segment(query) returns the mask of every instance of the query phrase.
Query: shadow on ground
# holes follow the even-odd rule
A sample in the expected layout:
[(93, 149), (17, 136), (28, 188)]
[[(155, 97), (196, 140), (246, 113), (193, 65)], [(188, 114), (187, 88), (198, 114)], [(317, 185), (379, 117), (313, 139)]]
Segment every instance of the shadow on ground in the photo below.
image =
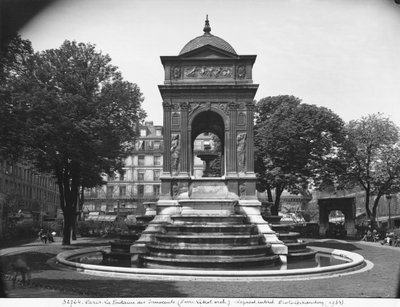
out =
[(2, 256), (1, 261), (3, 269), (6, 274), (12, 274), (13, 272), (12, 268), (12, 264), (18, 257), (22, 255), (24, 260), (29, 267), (31, 272), (39, 272), (50, 269), (50, 266), (46, 262), (50, 259), (56, 255), (52, 253), (29, 252), (24, 253), (20, 254), (15, 254), (7, 256)]
[(319, 242), (316, 241), (307, 243), (308, 246), (322, 247), (325, 248), (339, 249), (349, 251), (353, 251), (360, 250), (362, 249), (358, 247), (351, 243), (341, 242), (334, 240), (329, 240), (325, 241)]
[(53, 280), (41, 278), (33, 278), (30, 283), (34, 286), (38, 286), (44, 288), (58, 290), (65, 292), (68, 292), (90, 297), (173, 297), (187, 297), (185, 293), (180, 292), (173, 281), (155, 281), (133, 280), (112, 279), (112, 287), (110, 287), (110, 280), (89, 279), (75, 279)]

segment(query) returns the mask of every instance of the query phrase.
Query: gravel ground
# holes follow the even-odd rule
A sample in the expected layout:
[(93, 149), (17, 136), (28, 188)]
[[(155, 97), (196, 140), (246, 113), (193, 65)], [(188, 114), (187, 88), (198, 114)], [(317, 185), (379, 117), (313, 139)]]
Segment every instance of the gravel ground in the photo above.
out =
[(219, 281), (175, 281), (153, 280), (128, 280), (87, 275), (55, 265), (54, 260), (55, 255), (64, 250), (103, 245), (107, 244), (109, 240), (80, 238), (69, 247), (63, 247), (59, 241), (51, 244), (46, 244), (35, 242), (16, 247), (1, 249), (0, 255), (6, 272), (9, 263), (16, 255), (21, 254), (27, 258), (32, 271), (30, 285), (26, 286), (18, 284), (16, 288), (12, 289), (9, 275), (5, 275), (6, 292), (8, 297), (37, 297), (41, 298), (56, 297), (155, 297), (253, 297), (310, 298), (315, 297), (368, 298), (396, 298), (399, 279), (400, 267), (400, 248), (382, 246), (378, 243), (352, 241), (328, 240), (309, 241), (309, 246), (316, 246), (341, 249), (359, 253), (374, 264), (373, 268), (365, 272), (337, 277), (320, 279), (288, 281), (235, 281), (231, 282)]

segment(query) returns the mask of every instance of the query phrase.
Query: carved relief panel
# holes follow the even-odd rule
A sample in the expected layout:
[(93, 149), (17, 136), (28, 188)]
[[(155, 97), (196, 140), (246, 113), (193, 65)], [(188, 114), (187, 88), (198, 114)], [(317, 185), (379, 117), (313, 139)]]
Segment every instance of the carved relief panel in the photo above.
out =
[(237, 116), (238, 116), (238, 120), (237, 121), (238, 125), (246, 125), (246, 112), (242, 111), (240, 112), (239, 112)]
[(201, 79), (207, 79), (228, 78), (233, 78), (233, 70), (234, 72), (233, 66), (212, 66), (209, 65), (205, 66), (185, 66), (184, 69), (184, 78)]
[(172, 174), (176, 174), (179, 173), (180, 167), (180, 159), (181, 145), (180, 134), (171, 134), (171, 146), (170, 150), (171, 156), (171, 170)]
[(247, 133), (243, 132), (239, 133), (238, 132), (237, 139), (237, 168), (239, 172), (245, 172), (246, 170), (246, 147), (247, 137)]
[(246, 75), (246, 67), (243, 65), (239, 65), (237, 68), (237, 78), (242, 79), (244, 79)]
[(181, 67), (179, 66), (173, 66), (171, 69), (171, 79), (180, 79), (181, 77)]
[(179, 128), (180, 126), (180, 120), (181, 122), (180, 117), (181, 119), (180, 114), (180, 112), (173, 112), (171, 119), (171, 123), (174, 129), (175, 128)]

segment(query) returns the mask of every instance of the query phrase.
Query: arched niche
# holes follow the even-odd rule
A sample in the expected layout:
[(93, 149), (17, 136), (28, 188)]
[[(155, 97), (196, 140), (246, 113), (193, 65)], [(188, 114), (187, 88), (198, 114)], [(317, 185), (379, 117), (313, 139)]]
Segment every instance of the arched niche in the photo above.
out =
[(219, 149), (220, 149), (221, 169), (221, 176), (223, 176), (225, 167), (225, 126), (224, 121), (220, 114), (211, 110), (206, 110), (199, 112), (194, 116), (190, 122), (190, 137), (191, 141), (190, 143), (191, 149), (190, 147), (191, 159), (190, 157), (191, 165), (191, 175), (194, 176), (194, 165), (195, 151), (194, 144), (197, 137), (205, 133), (214, 134), (219, 140), (220, 144)]

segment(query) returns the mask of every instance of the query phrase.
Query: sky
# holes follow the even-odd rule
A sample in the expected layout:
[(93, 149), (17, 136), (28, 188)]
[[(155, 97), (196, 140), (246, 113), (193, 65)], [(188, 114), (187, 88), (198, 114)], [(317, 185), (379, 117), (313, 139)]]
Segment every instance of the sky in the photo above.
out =
[(31, 40), (35, 52), (60, 47), (65, 39), (95, 44), (98, 50), (110, 55), (113, 64), (118, 66), (125, 80), (138, 84), (145, 98), (143, 105), (151, 121), (162, 126), (162, 99), (157, 86), (163, 84), (164, 72), (159, 56), (178, 55), (185, 44), (192, 39), (203, 34), (204, 20), (208, 13), (212, 34), (229, 42), (239, 55), (258, 55), (253, 68), (253, 82), (260, 85), (255, 99), (278, 95), (293, 95), (300, 98), (305, 103), (327, 107), (347, 121), (360, 118), (369, 114), (381, 112), (400, 126), (400, 6), (392, 0), (169, 0), (59, 0), (54, 2), (28, 22), (20, 31), (22, 38)]

